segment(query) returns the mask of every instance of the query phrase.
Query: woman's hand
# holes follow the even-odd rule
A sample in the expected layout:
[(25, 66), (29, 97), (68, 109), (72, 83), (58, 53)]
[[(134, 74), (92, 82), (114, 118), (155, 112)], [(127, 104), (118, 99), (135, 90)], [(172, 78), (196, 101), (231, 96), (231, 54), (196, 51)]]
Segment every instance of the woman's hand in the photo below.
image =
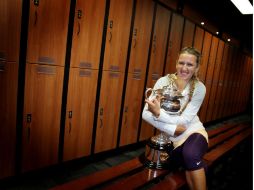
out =
[(160, 113), (160, 103), (161, 97), (157, 96), (157, 97), (151, 100), (147, 99), (145, 99), (145, 101), (148, 105), (148, 109), (155, 117), (159, 117)]

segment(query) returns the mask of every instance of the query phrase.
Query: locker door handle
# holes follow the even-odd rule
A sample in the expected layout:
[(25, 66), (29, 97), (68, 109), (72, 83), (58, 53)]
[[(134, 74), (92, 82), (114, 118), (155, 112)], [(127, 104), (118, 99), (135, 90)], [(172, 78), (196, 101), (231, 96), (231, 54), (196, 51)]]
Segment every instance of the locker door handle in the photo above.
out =
[(109, 35), (109, 42), (111, 42), (112, 38), (112, 32), (110, 30)]
[(137, 47), (136, 46), (137, 40), (135, 38), (133, 41), (133, 48)]
[(77, 37), (79, 35), (80, 31), (80, 23), (78, 21), (78, 26)]
[(100, 116), (100, 128), (104, 127), (103, 126), (103, 117), (102, 119), (103, 115), (103, 108), (100, 108), (100, 114), (99, 112)]
[(124, 112), (125, 112), (124, 125), (128, 124), (127, 123), (127, 117), (128, 111), (128, 107), (125, 107)]
[(71, 133), (72, 127), (71, 121), (73, 114), (72, 116), (72, 111), (69, 111), (68, 115), (69, 121), (69, 135)]

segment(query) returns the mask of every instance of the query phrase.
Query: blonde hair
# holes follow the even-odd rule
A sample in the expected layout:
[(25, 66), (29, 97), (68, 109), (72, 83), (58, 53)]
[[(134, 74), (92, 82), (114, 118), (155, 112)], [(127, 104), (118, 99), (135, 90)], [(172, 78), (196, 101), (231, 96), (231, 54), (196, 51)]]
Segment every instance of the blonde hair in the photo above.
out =
[(196, 56), (196, 61), (197, 59), (196, 64), (197, 62), (197, 68), (200, 64), (200, 60), (202, 55), (201, 54), (196, 48), (192, 47), (185, 47), (180, 51), (179, 55), (184, 54), (190, 54)]

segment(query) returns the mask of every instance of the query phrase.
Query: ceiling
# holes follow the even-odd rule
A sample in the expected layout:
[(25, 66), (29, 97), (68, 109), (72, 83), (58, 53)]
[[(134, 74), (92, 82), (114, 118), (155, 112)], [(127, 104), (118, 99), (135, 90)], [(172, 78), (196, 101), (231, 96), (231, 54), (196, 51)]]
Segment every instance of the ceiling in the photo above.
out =
[[(234, 38), (239, 39), (241, 42), (241, 47), (245, 48), (246, 49), (252, 53), (253, 51), (253, 15), (244, 15), (240, 13), (240, 12), (234, 5), (230, 0), (183, 0), (184, 2), (182, 3), (187, 3), (191, 5), (192, 7), (198, 11), (208, 19), (219, 27), (220, 32), (224, 32), (228, 34)], [(249, 0), (251, 3), (253, 6), (253, 0)]]

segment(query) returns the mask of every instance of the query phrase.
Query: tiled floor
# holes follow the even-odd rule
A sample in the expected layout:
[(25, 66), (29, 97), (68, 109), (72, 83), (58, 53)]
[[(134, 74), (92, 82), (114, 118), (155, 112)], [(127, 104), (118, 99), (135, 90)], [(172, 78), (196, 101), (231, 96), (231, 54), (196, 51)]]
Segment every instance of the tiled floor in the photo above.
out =
[[(142, 154), (145, 150), (144, 146), (140, 146), (133, 149), (127, 150), (118, 154), (114, 154), (113, 156), (108, 156), (103, 159), (92, 162), (90, 160), (89, 164), (83, 164), (79, 167), (66, 167), (48, 174), (43, 174), (25, 177), (23, 177), (18, 180), (10, 180), (10, 182), (3, 185), (0, 185), (0, 189), (11, 190), (45, 190), (49, 188), (80, 177), (94, 172), (100, 170), (116, 165), (125, 161), (129, 160)], [(249, 176), (253, 173), (250, 170), (250, 164), (252, 167), (252, 148), (244, 146), (239, 149), (240, 153), (247, 159), (241, 167), (232, 167), (231, 168), (232, 164), (237, 166), (237, 161), (239, 161), (239, 157), (235, 158), (234, 159), (234, 155), (229, 156), (229, 161), (227, 160), (220, 165), (216, 166), (211, 173), (210, 180), (211, 178), (209, 190), (228, 190), (226, 189), (234, 190), (234, 187), (237, 187), (238, 182), (243, 178), (239, 178), (239, 171), (241, 176), (247, 169), (246, 180), (245, 189), (240, 190), (247, 190), (250, 185)], [(247, 115), (242, 115), (234, 118), (230, 118), (227, 122), (233, 122), (252, 121), (251, 117)], [(221, 125), (220, 123), (206, 126), (208, 130), (215, 128)]]

